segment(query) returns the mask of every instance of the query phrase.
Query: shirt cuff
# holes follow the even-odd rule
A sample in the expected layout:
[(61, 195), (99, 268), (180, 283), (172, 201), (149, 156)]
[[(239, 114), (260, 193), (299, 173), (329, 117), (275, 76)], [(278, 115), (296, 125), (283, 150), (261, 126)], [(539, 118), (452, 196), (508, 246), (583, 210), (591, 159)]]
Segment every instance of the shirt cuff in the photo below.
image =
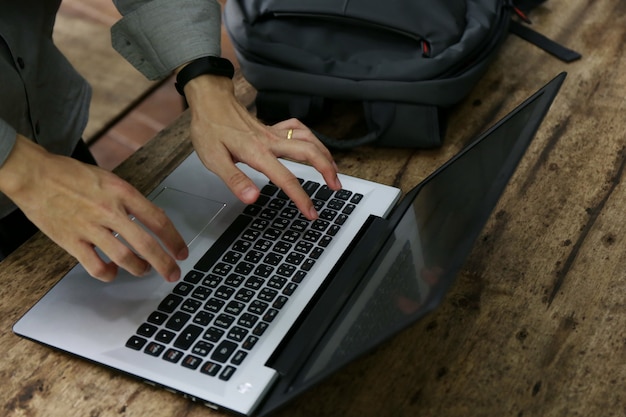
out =
[(0, 119), (0, 167), (2, 167), (13, 149), (15, 145), (17, 138), (17, 133), (15, 129), (7, 123)]
[[(221, 6), (214, 0), (151, 0), (134, 9), (129, 10), (111, 29), (112, 45), (123, 57), (150, 80), (158, 80), (170, 75), (174, 69), (187, 62), (203, 56), (221, 56)], [(118, 5), (120, 11), (125, 14), (125, 10)]]

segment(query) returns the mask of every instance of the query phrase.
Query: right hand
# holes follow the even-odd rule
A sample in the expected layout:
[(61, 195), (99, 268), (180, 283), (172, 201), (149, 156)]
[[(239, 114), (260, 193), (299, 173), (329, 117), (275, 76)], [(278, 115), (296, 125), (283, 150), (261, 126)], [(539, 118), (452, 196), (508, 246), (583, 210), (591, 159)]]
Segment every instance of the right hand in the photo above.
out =
[[(182, 273), (175, 260), (183, 260), (189, 255), (184, 241), (164, 212), (149, 201), (128, 183), (109, 171), (77, 161), (71, 158), (49, 153), (41, 147), (18, 134), (17, 143), (5, 163), (0, 169), (0, 190), (8, 196), (40, 230), (77, 259), (91, 276), (104, 281), (113, 281), (120, 266), (135, 276), (145, 275), (152, 267), (168, 281), (177, 281)], [(131, 214), (158, 237), (163, 246), (149, 233), (131, 219)], [(96, 246), (112, 261), (106, 263), (96, 252)], [(118, 233), (132, 248), (127, 247), (113, 232)]]

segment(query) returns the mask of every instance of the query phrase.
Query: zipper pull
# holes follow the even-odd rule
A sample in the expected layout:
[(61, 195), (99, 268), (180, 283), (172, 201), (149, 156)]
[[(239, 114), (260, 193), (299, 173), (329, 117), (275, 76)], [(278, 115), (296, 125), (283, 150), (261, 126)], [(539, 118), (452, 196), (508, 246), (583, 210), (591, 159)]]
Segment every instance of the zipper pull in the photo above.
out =
[(427, 58), (431, 56), (431, 51), (429, 43), (425, 40), (422, 39), (420, 42), (422, 50), (422, 56)]
[(513, 4), (512, 5), (514, 11), (518, 16), (521, 20), (528, 24), (532, 24), (532, 22), (528, 17), (523, 11)]

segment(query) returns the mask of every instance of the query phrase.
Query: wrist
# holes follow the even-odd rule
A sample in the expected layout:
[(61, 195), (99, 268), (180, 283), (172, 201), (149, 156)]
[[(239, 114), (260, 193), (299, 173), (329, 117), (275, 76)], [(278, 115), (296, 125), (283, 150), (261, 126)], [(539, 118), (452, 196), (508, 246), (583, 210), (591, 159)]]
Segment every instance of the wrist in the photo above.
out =
[(0, 191), (10, 198), (18, 194), (32, 182), (32, 178), (37, 175), (37, 171), (41, 164), (39, 161), (48, 155), (47, 151), (39, 145), (18, 134), (16, 142), (7, 159), (0, 169)]

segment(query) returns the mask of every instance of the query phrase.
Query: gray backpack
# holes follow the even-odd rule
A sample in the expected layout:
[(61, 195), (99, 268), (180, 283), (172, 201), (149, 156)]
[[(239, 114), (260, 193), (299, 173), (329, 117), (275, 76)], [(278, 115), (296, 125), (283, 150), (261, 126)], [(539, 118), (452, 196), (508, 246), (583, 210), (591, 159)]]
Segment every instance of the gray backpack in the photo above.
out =
[(368, 132), (357, 138), (342, 140), (315, 133), (330, 148), (347, 148), (367, 144), (394, 147), (432, 148), (440, 145), (444, 134), (445, 110), (465, 97), (483, 74), (509, 30), (513, 8), (509, 0), (228, 0), (224, 12), (224, 24), (231, 39), (244, 76), (257, 91), (256, 102), (257, 116), (268, 124), (294, 116), (308, 124), (314, 123), (338, 102), (361, 104)]

